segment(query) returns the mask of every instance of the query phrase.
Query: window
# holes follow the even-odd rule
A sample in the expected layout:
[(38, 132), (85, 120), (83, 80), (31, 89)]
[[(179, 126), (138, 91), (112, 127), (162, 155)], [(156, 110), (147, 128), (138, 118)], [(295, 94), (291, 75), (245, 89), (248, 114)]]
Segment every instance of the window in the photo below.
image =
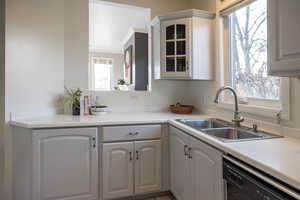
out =
[(90, 86), (91, 84), (91, 89), (95, 90), (108, 91), (112, 89), (112, 82), (111, 84), (112, 78), (113, 64), (113, 60), (108, 58), (92, 57), (91, 62), (91, 81)]
[(236, 90), (239, 96), (255, 99), (280, 100), (280, 91), (281, 79), (276, 77), (268, 76), (267, 71), (267, 28), (267, 0), (258, 0), (250, 4), (232, 12), (228, 15), (229, 27), (229, 45), (230, 49), (229, 54), (230, 59), (229, 70), (230, 74), (229, 81)]

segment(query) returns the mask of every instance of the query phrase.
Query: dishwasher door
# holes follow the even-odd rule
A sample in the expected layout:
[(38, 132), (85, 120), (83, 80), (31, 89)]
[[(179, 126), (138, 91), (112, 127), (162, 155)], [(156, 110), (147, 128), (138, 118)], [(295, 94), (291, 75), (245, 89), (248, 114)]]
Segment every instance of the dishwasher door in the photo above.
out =
[(224, 158), (223, 163), (223, 176), (225, 184), (225, 200), (296, 200), (296, 199), (271, 185), (260, 178), (255, 176), (239, 166)]

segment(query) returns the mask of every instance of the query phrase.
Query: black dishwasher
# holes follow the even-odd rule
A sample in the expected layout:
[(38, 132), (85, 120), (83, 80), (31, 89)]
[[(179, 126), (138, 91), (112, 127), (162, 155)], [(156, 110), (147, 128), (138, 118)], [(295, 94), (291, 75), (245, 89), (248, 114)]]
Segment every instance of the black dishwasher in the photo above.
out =
[[(257, 174), (255, 175), (246, 170), (248, 168), (240, 167), (244, 165), (236, 162), (228, 157), (224, 157), (223, 162), (223, 175), (225, 186), (225, 200), (295, 200), (299, 199), (300, 195), (294, 191), (288, 192), (280, 190), (275, 187), (269, 183), (263, 180), (262, 176), (258, 177)], [(289, 195), (292, 194), (293, 196)]]

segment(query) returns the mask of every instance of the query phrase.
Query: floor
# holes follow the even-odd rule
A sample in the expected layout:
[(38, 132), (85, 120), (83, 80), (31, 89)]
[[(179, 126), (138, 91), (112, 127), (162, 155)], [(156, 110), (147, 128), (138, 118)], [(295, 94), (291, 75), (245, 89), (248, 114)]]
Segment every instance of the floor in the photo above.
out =
[(150, 198), (144, 200), (174, 200), (174, 199), (168, 196), (160, 196), (162, 197)]

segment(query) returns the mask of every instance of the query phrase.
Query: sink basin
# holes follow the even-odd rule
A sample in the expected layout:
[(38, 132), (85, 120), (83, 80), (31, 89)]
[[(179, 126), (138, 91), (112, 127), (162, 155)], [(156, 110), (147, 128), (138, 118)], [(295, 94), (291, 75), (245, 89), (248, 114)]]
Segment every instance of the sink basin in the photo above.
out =
[(188, 120), (180, 119), (176, 121), (178, 121), (186, 125), (199, 130), (213, 128), (219, 128), (228, 127), (229, 125), (229, 123), (225, 121), (217, 119), (206, 119)]
[(262, 138), (263, 136), (261, 135), (257, 135), (247, 131), (239, 129), (233, 128), (217, 128), (213, 129), (207, 129), (202, 131), (208, 135), (222, 139), (229, 140), (240, 140), (258, 138)]
[(198, 130), (208, 135), (220, 140), (224, 142), (236, 142), (241, 141), (258, 140), (265, 139), (278, 138), (283, 136), (274, 135), (263, 131), (256, 131), (258, 132), (253, 131), (253, 129), (245, 127), (233, 127), (231, 123), (218, 119), (210, 118), (208, 119), (202, 119), (190, 120), (180, 119), (176, 120), (190, 127)]

